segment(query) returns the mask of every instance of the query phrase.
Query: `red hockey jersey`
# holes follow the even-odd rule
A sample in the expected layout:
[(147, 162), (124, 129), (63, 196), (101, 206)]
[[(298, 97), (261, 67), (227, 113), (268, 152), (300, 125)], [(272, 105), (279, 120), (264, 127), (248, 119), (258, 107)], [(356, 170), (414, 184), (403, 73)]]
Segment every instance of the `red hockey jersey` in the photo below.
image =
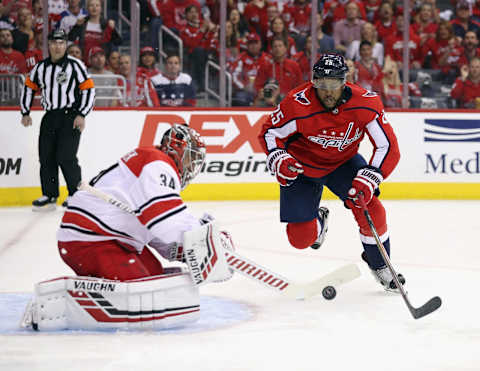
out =
[(310, 81), (292, 90), (272, 113), (262, 127), (259, 137), (261, 145), (267, 154), (277, 148), (284, 148), (304, 166), (304, 175), (311, 177), (323, 177), (353, 157), (358, 151), (360, 143), (367, 134), (374, 148), (369, 164), (380, 169), (385, 179), (391, 173), (397, 164), (400, 156), (397, 140), (392, 128), (385, 116), (383, 105), (378, 95), (356, 85), (347, 83), (344, 96), (346, 101), (333, 111), (327, 111), (320, 102)]

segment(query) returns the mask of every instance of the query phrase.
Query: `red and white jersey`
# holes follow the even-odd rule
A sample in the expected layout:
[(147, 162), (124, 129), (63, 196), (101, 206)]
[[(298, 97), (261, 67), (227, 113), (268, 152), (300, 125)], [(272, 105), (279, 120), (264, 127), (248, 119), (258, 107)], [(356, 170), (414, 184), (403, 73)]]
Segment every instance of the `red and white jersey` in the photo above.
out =
[(383, 105), (378, 95), (351, 83), (347, 83), (342, 98), (344, 102), (331, 112), (325, 109), (318, 98), (311, 82), (302, 85), (292, 90), (272, 113), (262, 127), (259, 137), (261, 145), (267, 154), (277, 148), (285, 149), (299, 162), (303, 165), (305, 176), (318, 178), (326, 175), (356, 155), (360, 144), (366, 133), (374, 148), (369, 164), (380, 169), (385, 179), (391, 173), (397, 164), (400, 156), (397, 140), (392, 128), (385, 116)]
[(116, 240), (126, 248), (140, 252), (146, 244), (152, 241), (156, 247), (173, 243), (182, 243), (184, 232), (200, 226), (199, 220), (189, 213), (179, 194), (181, 190), (179, 174), (173, 160), (163, 152), (154, 147), (142, 147), (134, 150), (127, 154), (116, 164), (101, 172), (92, 181), (95, 187), (128, 205), (135, 211), (135, 215), (130, 214), (84, 191), (78, 191), (69, 200), (67, 209), (63, 217), (57, 236), (58, 241), (66, 242), (73, 241), (95, 241)]

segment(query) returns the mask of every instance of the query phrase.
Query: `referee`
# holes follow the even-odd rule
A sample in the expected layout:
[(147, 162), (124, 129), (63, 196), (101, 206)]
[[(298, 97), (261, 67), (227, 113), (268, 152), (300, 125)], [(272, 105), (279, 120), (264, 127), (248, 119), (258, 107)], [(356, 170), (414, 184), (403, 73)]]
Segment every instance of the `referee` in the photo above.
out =
[[(33, 211), (39, 211), (54, 210), (59, 193), (58, 167), (60, 167), (67, 185), (69, 196), (73, 195), (81, 178), (81, 170), (78, 163), (77, 154), (81, 133), (85, 126), (85, 117), (93, 108), (95, 97), (94, 83), (88, 74), (83, 62), (66, 54), (67, 36), (64, 30), (54, 30), (49, 34), (48, 41), (49, 57), (36, 64), (26, 78), (20, 102), (22, 118), (21, 123), (26, 127), (32, 125), (30, 110), (36, 91), (41, 90), (41, 103), (46, 112), (42, 119), (40, 128), (39, 143), (40, 177), (43, 196), (33, 201)], [(62, 204), (67, 207), (67, 200)]]

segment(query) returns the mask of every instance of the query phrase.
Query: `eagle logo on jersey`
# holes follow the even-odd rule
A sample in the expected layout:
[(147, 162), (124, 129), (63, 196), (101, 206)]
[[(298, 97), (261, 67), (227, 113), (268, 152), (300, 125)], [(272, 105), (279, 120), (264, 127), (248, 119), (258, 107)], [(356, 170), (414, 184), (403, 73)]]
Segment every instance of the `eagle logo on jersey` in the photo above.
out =
[(303, 105), (310, 105), (311, 103), (307, 98), (305, 93), (308, 88), (305, 89), (294, 94), (295, 101), (296, 101)]
[(331, 135), (327, 135), (324, 129), (323, 135), (311, 136), (308, 137), (309, 140), (320, 145), (324, 148), (332, 147), (337, 148), (340, 153), (353, 143), (362, 137), (363, 131), (357, 128), (353, 138), (348, 138), (354, 126), (354, 122), (350, 122), (347, 129), (345, 133), (341, 132), (339, 136), (335, 136), (335, 132), (332, 132)]

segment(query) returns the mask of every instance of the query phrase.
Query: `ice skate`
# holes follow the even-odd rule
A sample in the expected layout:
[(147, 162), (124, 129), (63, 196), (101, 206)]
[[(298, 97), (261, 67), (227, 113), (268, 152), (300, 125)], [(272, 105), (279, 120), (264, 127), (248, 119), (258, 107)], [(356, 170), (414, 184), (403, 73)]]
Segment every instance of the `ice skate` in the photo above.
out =
[(56, 209), (56, 204), (57, 198), (53, 197), (49, 197), (44, 195), (39, 198), (33, 201), (32, 204), (32, 210), (34, 211), (38, 211), (42, 212), (47, 211), (52, 211)]
[[(394, 281), (391, 273), (387, 266), (382, 267), (377, 269), (372, 269), (367, 259), (366, 253), (362, 251), (362, 260), (366, 262), (369, 267), (371, 272), (374, 277), (383, 287), (387, 291), (396, 293), (400, 292), (397, 287)], [(399, 280), (403, 287), (406, 281), (403, 275), (397, 272), (398, 281)]]
[(320, 207), (318, 211), (319, 215), (318, 218), (322, 221), (321, 223), (323, 226), (322, 230), (317, 239), (311, 246), (312, 249), (319, 249), (323, 243), (325, 239), (326, 232), (328, 231), (328, 222), (329, 212), (328, 208), (324, 207)]

